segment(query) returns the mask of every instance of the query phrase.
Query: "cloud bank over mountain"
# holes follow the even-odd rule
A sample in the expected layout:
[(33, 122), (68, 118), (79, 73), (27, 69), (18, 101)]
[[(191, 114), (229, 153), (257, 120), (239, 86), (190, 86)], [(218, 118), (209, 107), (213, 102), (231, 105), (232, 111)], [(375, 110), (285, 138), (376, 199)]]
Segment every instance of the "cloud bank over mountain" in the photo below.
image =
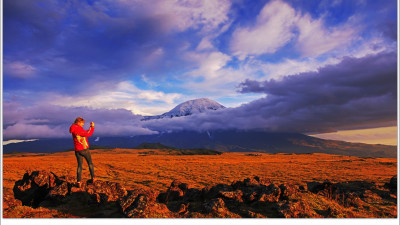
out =
[(224, 129), (261, 129), (271, 131), (298, 132), (305, 133), (331, 132), (340, 129), (351, 129), (370, 128), (384, 126), (394, 126), (396, 122), (397, 83), (396, 85), (397, 63), (396, 53), (384, 53), (376, 55), (372, 55), (361, 58), (344, 58), (339, 64), (331, 65), (321, 68), (316, 72), (310, 72), (287, 76), (280, 80), (257, 81), (247, 80), (240, 84), (239, 92), (261, 92), (266, 94), (267, 96), (239, 107), (182, 118), (150, 122), (145, 125), (151, 129), (160, 130), (188, 129), (195, 130)]
[(90, 121), (94, 121), (95, 125), (96, 135), (103, 136), (128, 136), (142, 134), (154, 134), (158, 132), (141, 127), (139, 123), (142, 116), (133, 114), (131, 111), (123, 109), (116, 109), (112, 110), (104, 109), (93, 109), (86, 107), (66, 107), (50, 105), (40, 105), (27, 108), (10, 102), (4, 102), (4, 117), (3, 134), (5, 139), (20, 138), (41, 138), (64, 137), (70, 137), (69, 131), (69, 127), (74, 121), (77, 116), (81, 116), (86, 120), (85, 127), (87, 129)]

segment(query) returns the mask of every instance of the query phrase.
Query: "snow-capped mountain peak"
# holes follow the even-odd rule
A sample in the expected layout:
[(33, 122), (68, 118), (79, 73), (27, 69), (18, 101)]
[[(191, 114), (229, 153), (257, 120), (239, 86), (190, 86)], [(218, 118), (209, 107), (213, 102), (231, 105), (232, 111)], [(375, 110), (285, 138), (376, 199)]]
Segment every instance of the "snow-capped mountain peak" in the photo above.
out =
[(176, 117), (187, 116), (208, 111), (217, 110), (227, 108), (215, 101), (211, 100), (207, 98), (200, 98), (198, 99), (190, 100), (182, 103), (178, 105), (170, 111), (158, 116), (146, 116), (142, 119), (145, 120), (156, 119), (167, 118), (171, 118)]

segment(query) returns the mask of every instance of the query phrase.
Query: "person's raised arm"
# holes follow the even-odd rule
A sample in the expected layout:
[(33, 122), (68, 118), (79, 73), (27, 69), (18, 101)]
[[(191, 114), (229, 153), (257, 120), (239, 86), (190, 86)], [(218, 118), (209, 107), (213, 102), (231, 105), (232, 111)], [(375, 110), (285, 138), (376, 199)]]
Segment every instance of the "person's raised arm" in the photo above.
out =
[(94, 124), (95, 123), (91, 122), (90, 127), (87, 131), (85, 130), (81, 127), (81, 129), (78, 129), (75, 133), (75, 135), (78, 135), (84, 137), (89, 137), (93, 134), (94, 130)]

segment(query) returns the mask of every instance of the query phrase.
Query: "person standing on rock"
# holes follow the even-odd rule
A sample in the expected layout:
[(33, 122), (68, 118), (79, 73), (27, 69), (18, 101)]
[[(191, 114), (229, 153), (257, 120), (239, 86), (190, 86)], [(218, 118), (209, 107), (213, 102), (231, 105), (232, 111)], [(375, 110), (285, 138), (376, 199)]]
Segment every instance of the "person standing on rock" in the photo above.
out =
[(89, 167), (91, 177), (93, 182), (95, 181), (94, 168), (89, 150), (89, 146), (88, 142), (87, 137), (89, 137), (93, 134), (94, 130), (94, 122), (90, 122), (90, 127), (88, 130), (84, 130), (83, 126), (85, 122), (85, 120), (81, 117), (77, 117), (75, 120), (74, 124), (72, 124), (69, 131), (72, 135), (74, 146), (75, 151), (75, 155), (77, 159), (78, 164), (77, 171), (77, 183), (80, 188), (81, 186), (81, 181), (82, 167), (83, 161), (82, 157), (84, 157)]

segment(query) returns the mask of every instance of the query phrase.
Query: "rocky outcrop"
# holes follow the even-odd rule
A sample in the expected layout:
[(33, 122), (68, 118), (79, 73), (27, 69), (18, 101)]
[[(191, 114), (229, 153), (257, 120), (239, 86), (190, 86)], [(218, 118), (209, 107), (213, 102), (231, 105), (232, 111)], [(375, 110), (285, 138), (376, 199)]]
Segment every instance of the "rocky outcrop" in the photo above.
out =
[(22, 204), (31, 206), (36, 207), (42, 202), (52, 189), (59, 185), (63, 182), (57, 178), (57, 176), (50, 172), (44, 171), (35, 171), (30, 174), (29, 173), (25, 173), (22, 179), (16, 182), (13, 189), (15, 198), (21, 200)]
[(118, 183), (105, 181), (87, 182), (82, 184), (82, 187), (79, 187), (74, 183), (69, 182), (65, 177), (63, 178), (58, 177), (53, 173), (45, 171), (35, 171), (31, 173), (25, 173), (23, 179), (16, 182), (13, 189), (15, 198), (21, 200), (22, 204), (37, 207), (41, 203), (45, 201), (52, 201), (59, 202), (56, 200), (63, 200), (68, 196), (80, 192), (84, 192), (97, 203), (115, 201), (124, 196), (127, 195), (127, 190)]
[(392, 177), (389, 182), (384, 185), (389, 189), (390, 189), (391, 192), (397, 195), (397, 177), (396, 175)]
[[(22, 179), (16, 182), (13, 190), (15, 198), (21, 201), (23, 205), (34, 207), (46, 207), (59, 210), (69, 210), (68, 212), (78, 216), (87, 217), (117, 217), (140, 218), (189, 218), (193, 217), (252, 218), (294, 218), (339, 217), (343, 214), (341, 210), (346, 207), (358, 208), (367, 207), (369, 203), (384, 199), (391, 201), (397, 200), (395, 196), (379, 189), (372, 183), (356, 181), (352, 182), (334, 183), (327, 181), (321, 183), (315, 182), (308, 182), (307, 187), (287, 184), (276, 184), (267, 179), (263, 179), (257, 176), (228, 184), (220, 184), (199, 189), (191, 188), (189, 184), (174, 180), (165, 192), (159, 192), (148, 189), (140, 189), (128, 190), (118, 183), (105, 181), (86, 182), (80, 187), (76, 186), (71, 177), (58, 177), (53, 173), (45, 171), (35, 171), (24, 175)], [(321, 198), (335, 202), (322, 209), (316, 207), (314, 201)]]
[(36, 171), (29, 173), (25, 173), (22, 179), (17, 181), (13, 189), (15, 199), (20, 200), (23, 205), (34, 207), (45, 207), (62, 210), (70, 208), (73, 212), (79, 216), (88, 217), (172, 217), (166, 205), (156, 203), (156, 199), (159, 193), (143, 189), (127, 191), (123, 186), (118, 183), (106, 181), (83, 182), (81, 187), (78, 187), (76, 183), (70, 177), (58, 177), (53, 173), (45, 171)]
[[(362, 181), (353, 181), (338, 183), (333, 183), (329, 181), (322, 182), (324, 183), (312, 182), (308, 183), (308, 190), (313, 193), (317, 194), (336, 201), (344, 206), (349, 207), (349, 206), (359, 208), (364, 206), (368, 203), (376, 201), (381, 201), (381, 199), (389, 201), (396, 201), (397, 197), (394, 195), (390, 194), (390, 192), (381, 190), (373, 183)], [(389, 187), (392, 192), (390, 183), (383, 186)], [(392, 182), (393, 178), (389, 181)]]
[(174, 214), (170, 212), (165, 204), (159, 204), (156, 200), (159, 193), (151, 190), (138, 189), (140, 190), (135, 190), (129, 191), (127, 195), (123, 197), (118, 200), (118, 206), (125, 217), (136, 218), (155, 218), (160, 217), (169, 218), (174, 217)]
[[(231, 185), (223, 184), (219, 184), (212, 187), (206, 187), (200, 190), (190, 188), (188, 184), (184, 184), (174, 180), (166, 193), (159, 193), (158, 201), (167, 205), (171, 210), (187, 217), (193, 217), (200, 213), (206, 217), (235, 217), (258, 218), (272, 217), (276, 218), (283, 217), (315, 217), (316, 213), (308, 209), (311, 207), (299, 207), (298, 204), (291, 204), (292, 199), (303, 191), (298, 186), (285, 184), (278, 185), (273, 183), (267, 179), (263, 179), (256, 177), (244, 179), (243, 181), (234, 181)], [(306, 203), (301, 202), (300, 206), (306, 205)]]

